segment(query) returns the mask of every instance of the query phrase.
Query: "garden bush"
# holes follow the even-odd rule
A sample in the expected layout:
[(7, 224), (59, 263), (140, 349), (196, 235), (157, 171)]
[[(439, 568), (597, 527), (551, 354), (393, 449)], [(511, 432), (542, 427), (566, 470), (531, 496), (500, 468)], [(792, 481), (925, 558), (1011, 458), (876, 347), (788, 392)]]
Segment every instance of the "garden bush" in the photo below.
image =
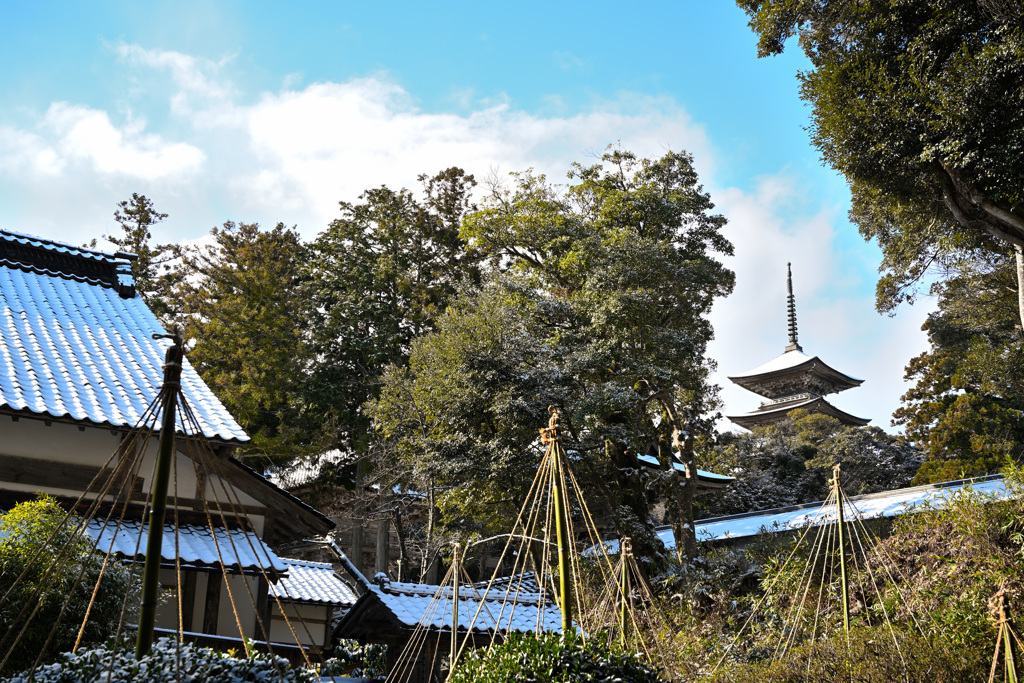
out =
[(957, 683), (987, 680), (992, 653), (983, 651), (965, 654), (941, 641), (930, 640), (902, 631), (891, 632), (885, 627), (851, 629), (849, 642), (841, 632), (824, 639), (802, 644), (792, 649), (783, 657), (768, 662), (725, 665), (707, 683), (836, 683)]
[(60, 661), (39, 667), (30, 679), (27, 672), (4, 679), (3, 683), (85, 683), (216, 683), (264, 682), (269, 683), (313, 683), (319, 677), (311, 671), (293, 668), (286, 659), (262, 653), (255, 653), (245, 659), (165, 638), (154, 643), (149, 654), (136, 661), (133, 648), (123, 647), (113, 650), (104, 647), (74, 654), (64, 653)]
[(525, 635), (515, 634), (507, 641), (491, 649), (469, 653), (457, 665), (450, 679), (451, 683), (564, 683), (580, 681), (590, 681), (596, 683), (654, 683), (662, 681), (659, 672), (633, 654), (614, 651), (594, 637), (585, 641), (580, 637), (564, 637), (556, 632), (538, 635), (530, 634)]
[[(114, 634), (127, 597), (126, 621), (136, 622), (140, 581), (118, 561), (108, 562), (101, 579), (103, 556), (93, 552), (88, 537), (76, 537), (74, 532), (82, 520), (74, 515), (69, 517), (53, 498), (42, 497), (36, 500), (19, 504), (0, 517), (0, 597), (7, 594), (0, 602), (0, 658), (8, 657), (0, 673), (8, 673), (29, 667), (34, 663), (52, 632), (48, 651), (56, 653), (73, 648), (97, 582), (100, 582), (82, 638), (82, 646), (98, 645)], [(68, 605), (63, 617), (59, 617), (66, 600)], [(34, 617), (27, 619), (34, 609)]]

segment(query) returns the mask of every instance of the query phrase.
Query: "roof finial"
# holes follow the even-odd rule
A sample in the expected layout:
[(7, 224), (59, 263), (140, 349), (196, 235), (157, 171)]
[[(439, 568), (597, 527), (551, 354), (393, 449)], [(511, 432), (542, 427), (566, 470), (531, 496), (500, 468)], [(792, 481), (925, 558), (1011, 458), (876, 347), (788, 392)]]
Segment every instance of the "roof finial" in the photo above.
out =
[(787, 352), (794, 351), (802, 351), (802, 347), (798, 344), (797, 326), (795, 300), (793, 293), (791, 263), (787, 262), (787, 282), (788, 296), (787, 300), (788, 320), (788, 333), (789, 343), (785, 350)]

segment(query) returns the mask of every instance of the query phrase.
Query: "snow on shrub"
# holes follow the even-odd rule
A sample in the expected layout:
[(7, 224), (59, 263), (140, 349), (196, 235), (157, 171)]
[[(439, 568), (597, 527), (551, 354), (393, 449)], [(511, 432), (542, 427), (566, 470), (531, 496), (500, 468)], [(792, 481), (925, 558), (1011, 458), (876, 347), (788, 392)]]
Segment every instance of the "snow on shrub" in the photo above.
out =
[(585, 641), (580, 637), (563, 638), (561, 634), (549, 632), (544, 634), (514, 634), (505, 642), (491, 649), (471, 652), (460, 661), (449, 680), (453, 683), (567, 683), (575, 681), (590, 681), (594, 683), (662, 683), (663, 680), (656, 669), (641, 660), (636, 654), (620, 652), (610, 649), (595, 637)]
[[(123, 648), (113, 652), (103, 647), (74, 654), (64, 653), (59, 662), (43, 666), (36, 670), (31, 680), (35, 683), (234, 683), (250, 682), (311, 683), (318, 680), (318, 676), (308, 670), (293, 668), (287, 659), (257, 652), (246, 658), (239, 658), (188, 643), (179, 645), (176, 641), (164, 638), (156, 641), (148, 655), (139, 660), (135, 660), (133, 648)], [(28, 671), (6, 679), (2, 683), (29, 683)]]

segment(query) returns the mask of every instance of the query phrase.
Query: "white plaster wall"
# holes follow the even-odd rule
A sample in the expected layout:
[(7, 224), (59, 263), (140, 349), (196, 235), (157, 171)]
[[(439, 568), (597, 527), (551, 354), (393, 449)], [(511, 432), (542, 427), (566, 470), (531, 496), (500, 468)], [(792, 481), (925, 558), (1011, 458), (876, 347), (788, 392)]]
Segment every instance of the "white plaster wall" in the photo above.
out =
[[(291, 626), (302, 645), (322, 647), (326, 643), (327, 637), (325, 620), (327, 616), (327, 607), (323, 605), (289, 603), (282, 600), (282, 604)], [(271, 641), (278, 643), (294, 645), (295, 639), (288, 625), (282, 618), (282, 611), (271, 597)]]
[[(0, 454), (53, 462), (56, 469), (62, 462), (101, 468), (113, 468), (117, 464), (112, 458), (121, 442), (120, 434), (103, 427), (87, 427), (81, 431), (77, 425), (53, 422), (48, 427), (43, 420), (21, 418), (16, 422), (5, 416), (0, 416)], [(169, 484), (169, 495), (187, 499), (197, 498), (196, 469), (192, 460), (185, 452), (176, 451)], [(207, 478), (205, 490), (207, 501), (219, 500), (226, 511), (231, 509), (231, 505), (263, 507), (261, 503), (215, 475)], [(142, 492), (149, 493), (158, 450), (158, 440), (152, 439), (145, 449), (138, 471)], [(33, 493), (38, 492), (77, 497), (83, 491), (47, 486), (0, 481), (0, 489)], [(264, 525), (262, 515), (252, 515), (249, 520), (257, 534), (262, 537)]]
[[(220, 611), (218, 621), (218, 633), (225, 636), (239, 637), (239, 631), (232, 605), (233, 600), (243, 630), (242, 637), (256, 638), (255, 615), (254, 605), (258, 595), (258, 578), (250, 576), (228, 575), (227, 580), (228, 586), (222, 586), (220, 598)], [(218, 577), (215, 573), (210, 577)], [(230, 585), (230, 595), (228, 588)]]
[(75, 425), (53, 422), (48, 427), (43, 420), (23, 418), (15, 421), (8, 416), (0, 416), (0, 454), (102, 467), (110, 459), (121, 441), (119, 435), (112, 434), (110, 429), (88, 427), (82, 431)]

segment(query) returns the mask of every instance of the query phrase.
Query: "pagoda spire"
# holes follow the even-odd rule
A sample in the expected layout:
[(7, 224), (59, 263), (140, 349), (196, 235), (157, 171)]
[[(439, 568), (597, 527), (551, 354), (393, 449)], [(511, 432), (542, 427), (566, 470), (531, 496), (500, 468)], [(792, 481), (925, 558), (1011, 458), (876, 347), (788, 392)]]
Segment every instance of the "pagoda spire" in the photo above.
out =
[(787, 262), (787, 283), (788, 295), (787, 300), (788, 322), (788, 333), (789, 343), (785, 349), (786, 352), (795, 351), (802, 351), (802, 347), (798, 344), (797, 324), (795, 302), (792, 283), (791, 263)]
[(743, 414), (726, 416), (735, 424), (748, 429), (777, 423), (785, 420), (790, 412), (796, 409), (832, 416), (845, 425), (864, 426), (871, 420), (846, 413), (825, 400), (825, 396), (859, 386), (863, 381), (840, 372), (823, 362), (818, 356), (807, 357), (798, 341), (795, 299), (793, 292), (791, 263), (787, 263), (787, 315), (789, 343), (783, 354), (754, 369), (738, 375), (728, 376), (732, 382), (765, 398), (757, 410)]

